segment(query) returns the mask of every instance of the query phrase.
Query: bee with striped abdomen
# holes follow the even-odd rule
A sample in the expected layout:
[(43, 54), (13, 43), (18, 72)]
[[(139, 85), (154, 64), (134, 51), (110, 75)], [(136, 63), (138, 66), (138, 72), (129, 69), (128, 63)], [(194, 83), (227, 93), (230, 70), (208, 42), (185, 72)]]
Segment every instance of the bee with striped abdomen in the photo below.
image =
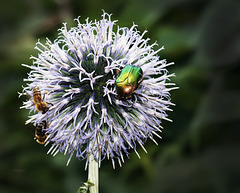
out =
[(43, 121), (37, 125), (35, 132), (35, 138), (33, 138), (37, 140), (35, 141), (40, 144), (45, 144), (47, 136), (48, 136), (46, 133), (45, 129), (49, 126), (48, 125), (47, 121)]
[(45, 114), (49, 109), (49, 104), (51, 105), (53, 104), (45, 101), (44, 100), (44, 96), (42, 99), (42, 95), (39, 86), (38, 88), (37, 86), (33, 88), (33, 100), (31, 100), (35, 106), (38, 111), (41, 112), (43, 113), (41, 114)]

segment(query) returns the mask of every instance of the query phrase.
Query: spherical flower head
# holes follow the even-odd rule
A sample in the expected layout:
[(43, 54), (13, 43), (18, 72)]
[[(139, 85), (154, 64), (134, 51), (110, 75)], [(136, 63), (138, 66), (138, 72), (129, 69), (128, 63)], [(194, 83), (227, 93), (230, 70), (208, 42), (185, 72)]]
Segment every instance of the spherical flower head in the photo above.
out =
[[(100, 21), (90, 21), (86, 18), (86, 23), (82, 23), (77, 19), (77, 27), (73, 27), (68, 30), (66, 24), (61, 28), (57, 39), (52, 43), (48, 38), (45, 44), (38, 42), (36, 48), (39, 52), (38, 57), (33, 57), (33, 66), (23, 65), (31, 69), (27, 79), (27, 86), (23, 88), (23, 93), (31, 98), (25, 102), (22, 108), (26, 108), (33, 112), (26, 123), (32, 123), (36, 126), (47, 121), (47, 125), (44, 129), (47, 143), (52, 143), (49, 152), (55, 156), (59, 151), (69, 155), (69, 161), (73, 155), (80, 159), (86, 159), (89, 154), (93, 154), (96, 160), (100, 161), (106, 158), (111, 159), (113, 164), (115, 159), (121, 164), (132, 148), (138, 154), (136, 150), (138, 146), (142, 147), (145, 151), (144, 144), (148, 138), (157, 143), (154, 139), (155, 136), (160, 137), (158, 133), (161, 132), (161, 123), (162, 119), (168, 120), (166, 112), (171, 104), (169, 91), (175, 88), (173, 83), (166, 83), (173, 74), (168, 74), (166, 67), (174, 63), (167, 63), (165, 59), (160, 59), (157, 53), (164, 48), (162, 47), (154, 52), (153, 48), (156, 44), (148, 45), (149, 39), (144, 39), (145, 30), (141, 35), (134, 24), (131, 28), (117, 26), (115, 21), (111, 21), (111, 16), (104, 12)], [(40, 103), (48, 107), (42, 112), (36, 106)], [(36, 96), (41, 98), (36, 102)]]

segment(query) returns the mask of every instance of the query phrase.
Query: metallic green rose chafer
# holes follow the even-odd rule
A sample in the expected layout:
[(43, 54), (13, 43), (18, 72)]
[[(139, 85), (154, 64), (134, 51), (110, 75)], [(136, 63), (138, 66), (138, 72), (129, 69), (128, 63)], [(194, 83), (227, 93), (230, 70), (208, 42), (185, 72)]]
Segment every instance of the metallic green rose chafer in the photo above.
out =
[(115, 82), (116, 86), (116, 90), (118, 95), (117, 97), (123, 99), (128, 99), (132, 97), (132, 93), (136, 90), (138, 86), (141, 82), (143, 78), (143, 72), (141, 68), (136, 66), (130, 65), (126, 65), (122, 70), (119, 75)]

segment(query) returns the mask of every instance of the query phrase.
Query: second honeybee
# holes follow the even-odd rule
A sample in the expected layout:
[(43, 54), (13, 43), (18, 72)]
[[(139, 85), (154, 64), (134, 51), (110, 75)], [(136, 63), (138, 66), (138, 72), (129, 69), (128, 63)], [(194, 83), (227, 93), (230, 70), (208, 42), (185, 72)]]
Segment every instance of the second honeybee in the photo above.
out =
[(47, 136), (48, 136), (46, 133), (45, 129), (47, 128), (47, 122), (45, 121), (43, 121), (37, 125), (35, 132), (35, 138), (37, 143), (41, 144), (45, 144)]

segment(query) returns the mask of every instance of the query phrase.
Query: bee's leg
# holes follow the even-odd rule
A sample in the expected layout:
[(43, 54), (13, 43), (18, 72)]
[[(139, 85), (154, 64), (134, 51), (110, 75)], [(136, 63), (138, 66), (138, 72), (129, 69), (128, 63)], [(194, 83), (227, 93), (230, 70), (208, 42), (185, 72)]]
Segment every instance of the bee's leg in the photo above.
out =
[(46, 100), (46, 103), (52, 106), (54, 106), (53, 103), (47, 102)]
[(27, 93), (25, 95), (30, 99), (33, 97), (29, 94)]

